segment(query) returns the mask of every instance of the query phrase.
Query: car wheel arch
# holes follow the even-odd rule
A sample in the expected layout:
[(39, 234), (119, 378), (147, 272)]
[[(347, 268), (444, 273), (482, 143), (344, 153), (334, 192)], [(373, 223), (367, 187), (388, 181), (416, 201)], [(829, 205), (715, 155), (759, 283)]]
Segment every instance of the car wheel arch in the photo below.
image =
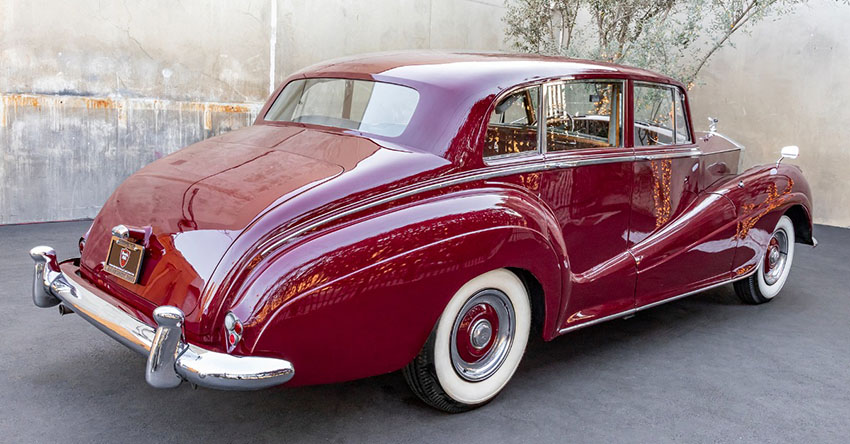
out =
[[(433, 287), (441, 289), (449, 285), (456, 286), (443, 291), (446, 300), (427, 309), (423, 316), (433, 316), (428, 326), (416, 325), (410, 327), (421, 333), (414, 346), (411, 339), (399, 339), (395, 347), (409, 348), (409, 359), (413, 358), (427, 339), (429, 333), (454, 291), (466, 282), (481, 273), (499, 268), (507, 268), (519, 276), (535, 299), (534, 306), (538, 312), (535, 318), (544, 333), (549, 326), (546, 322), (555, 322), (558, 314), (551, 311), (559, 306), (563, 276), (564, 252), (557, 246), (559, 242), (552, 235), (560, 235), (546, 220), (546, 215), (537, 213), (545, 210), (509, 190), (504, 190), (512, 199), (502, 199), (503, 206), (483, 209), (483, 215), (494, 221), (500, 221), (499, 216), (494, 216), (493, 211), (500, 211), (513, 218), (505, 225), (496, 224), (487, 228), (470, 230), (449, 238), (441, 239), (434, 238), (428, 243), (411, 249), (378, 264), (369, 264), (343, 275), (327, 280), (319, 290), (309, 289), (304, 293), (284, 298), (276, 297), (279, 304), (266, 319), (261, 331), (252, 342), (250, 350), (255, 353), (268, 353), (276, 351), (269, 344), (273, 337), (292, 336), (293, 331), (283, 334), (288, 328), (280, 326), (298, 315), (298, 306), (302, 311), (321, 304), (322, 293), (326, 300), (340, 294), (346, 283), (359, 282), (374, 282), (378, 267), (397, 270), (404, 268), (393, 264), (414, 263), (412, 254), (430, 249), (437, 252), (443, 242), (458, 242), (465, 237), (470, 239), (467, 245), (473, 246), (467, 254), (474, 256), (459, 271), (444, 275), (428, 275)], [(381, 306), (375, 304), (376, 297), (363, 291), (347, 296), (375, 309)], [(246, 297), (246, 301), (258, 301), (257, 294), (269, 291), (273, 288), (259, 285), (253, 289), (245, 288), (239, 292), (254, 292), (255, 296)], [(379, 374), (375, 371), (350, 377), (334, 376), (318, 382), (332, 382)], [(410, 293), (424, 288), (416, 283), (406, 283), (398, 287), (400, 293)], [(288, 274), (285, 253), (278, 255), (281, 274)], [(402, 305), (396, 303), (387, 309), (387, 318)], [(379, 329), (389, 334), (389, 328), (374, 324), (372, 330)], [(408, 363), (397, 359), (395, 365), (397, 370)], [(264, 273), (275, 270), (275, 266), (266, 263)], [(281, 355), (299, 365), (296, 357)], [(265, 279), (266, 284), (273, 285), (273, 279)], [(301, 270), (302, 275), (310, 275), (309, 270)], [(286, 286), (278, 282), (278, 292)], [(380, 372), (395, 370), (381, 367)], [(451, 193), (437, 199), (451, 198)], [(481, 220), (481, 216), (467, 215)], [(300, 259), (288, 257), (296, 263)], [(357, 329), (366, 329), (364, 324)], [(293, 385), (302, 385), (296, 380)], [(345, 336), (358, 336), (354, 333)]]

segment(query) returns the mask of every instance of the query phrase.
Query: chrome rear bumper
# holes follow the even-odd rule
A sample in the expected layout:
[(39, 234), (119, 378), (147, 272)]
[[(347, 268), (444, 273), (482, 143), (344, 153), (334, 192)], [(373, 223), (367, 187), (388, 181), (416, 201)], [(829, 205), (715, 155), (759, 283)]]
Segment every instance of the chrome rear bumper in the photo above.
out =
[(283, 384), (292, 378), (294, 371), (292, 364), (285, 360), (263, 357), (237, 356), (211, 351), (183, 341), (183, 329), (184, 316), (181, 310), (172, 306), (161, 306), (154, 310), (153, 317), (157, 323), (157, 327), (150, 326), (99, 296), (100, 290), (84, 281), (74, 273), (63, 272), (52, 248), (42, 246), (31, 249), (30, 254), (35, 262), (33, 289), (33, 303), (39, 307), (50, 307), (61, 303), (116, 340), (147, 357), (146, 379), (149, 384), (158, 388), (176, 387), (184, 380), (196, 385), (217, 389), (232, 390), (255, 390)]

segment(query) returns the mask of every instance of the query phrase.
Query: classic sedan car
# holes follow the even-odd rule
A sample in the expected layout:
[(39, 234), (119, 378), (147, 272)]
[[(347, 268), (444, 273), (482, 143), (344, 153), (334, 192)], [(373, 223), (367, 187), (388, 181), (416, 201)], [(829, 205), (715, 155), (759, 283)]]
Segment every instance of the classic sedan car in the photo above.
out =
[[(50, 247), (35, 247), (34, 305), (73, 312), (147, 358), (146, 379), (153, 387), (174, 387), (185, 381), (204, 387), (241, 390), (338, 382), (401, 370), (413, 391), (427, 404), (449, 412), (465, 411), (491, 401), (514, 375), (531, 334), (546, 340), (731, 282), (745, 303), (772, 301), (787, 281), (796, 243), (813, 245), (810, 190), (798, 167), (779, 162), (738, 172), (740, 146), (715, 131), (694, 132), (685, 87), (674, 80), (645, 70), (579, 60), (517, 55), (416, 52), (371, 55), (325, 62), (292, 75), (271, 96), (252, 126), (200, 142), (145, 166), (116, 189), (79, 242), (80, 258), (59, 262)], [(795, 157), (795, 147), (787, 147), (784, 156)]]

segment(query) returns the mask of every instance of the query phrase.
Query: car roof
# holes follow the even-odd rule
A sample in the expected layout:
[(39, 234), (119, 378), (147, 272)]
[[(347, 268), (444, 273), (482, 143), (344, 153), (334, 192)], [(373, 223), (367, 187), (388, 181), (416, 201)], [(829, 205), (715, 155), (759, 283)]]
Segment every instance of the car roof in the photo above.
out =
[(475, 152), (482, 136), (481, 125), (486, 124), (490, 108), (499, 94), (518, 85), (546, 79), (563, 78), (596, 78), (627, 79), (676, 85), (683, 88), (682, 84), (668, 77), (642, 69), (607, 63), (541, 55), (501, 53), (413, 50), (365, 54), (330, 60), (305, 68), (289, 76), (272, 95), (259, 114), (258, 122), (264, 122), (263, 117), (280, 92), (290, 81), (301, 78), (344, 78), (370, 80), (399, 84), (416, 89), (419, 93), (419, 104), (403, 134), (395, 138), (375, 137), (384, 141), (432, 153), (459, 164), (464, 163), (470, 153)]
[(465, 52), (422, 50), (414, 50), (365, 54), (330, 60), (309, 67), (296, 73), (293, 77), (324, 77), (329, 76), (352, 77), (366, 77), (413, 86), (423, 84), (458, 89), (462, 88), (470, 92), (479, 91), (484, 94), (541, 78), (566, 77), (575, 76), (625, 78), (683, 86), (680, 82), (663, 75), (639, 68), (594, 61), (530, 54), (518, 54), (494, 52)]

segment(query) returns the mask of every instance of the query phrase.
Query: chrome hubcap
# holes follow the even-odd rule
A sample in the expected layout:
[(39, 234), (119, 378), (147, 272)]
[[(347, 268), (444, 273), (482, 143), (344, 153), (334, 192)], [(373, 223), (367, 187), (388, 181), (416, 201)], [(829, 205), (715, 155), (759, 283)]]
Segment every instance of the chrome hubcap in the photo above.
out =
[(769, 253), (769, 260), (771, 265), (775, 265), (778, 261), (780, 258), (781, 253), (780, 252), (778, 248), (772, 248)]
[(473, 382), (484, 380), (493, 375), (506, 359), (511, 347), (516, 326), (514, 308), (506, 294), (496, 289), (487, 289), (474, 294), (462, 307), (454, 323), (450, 340), (450, 353), (453, 366), (457, 374), (463, 379)]
[(780, 229), (774, 233), (771, 239), (765, 256), (765, 260), (763, 265), (764, 269), (764, 280), (766, 284), (771, 285), (775, 284), (781, 277), (784, 271), (786, 264), (788, 249), (788, 236), (784, 230)]
[(483, 348), (490, 341), (492, 334), (492, 325), (485, 319), (478, 319), (473, 326), (471, 330), (470, 339), (471, 344), (476, 348), (479, 349)]

